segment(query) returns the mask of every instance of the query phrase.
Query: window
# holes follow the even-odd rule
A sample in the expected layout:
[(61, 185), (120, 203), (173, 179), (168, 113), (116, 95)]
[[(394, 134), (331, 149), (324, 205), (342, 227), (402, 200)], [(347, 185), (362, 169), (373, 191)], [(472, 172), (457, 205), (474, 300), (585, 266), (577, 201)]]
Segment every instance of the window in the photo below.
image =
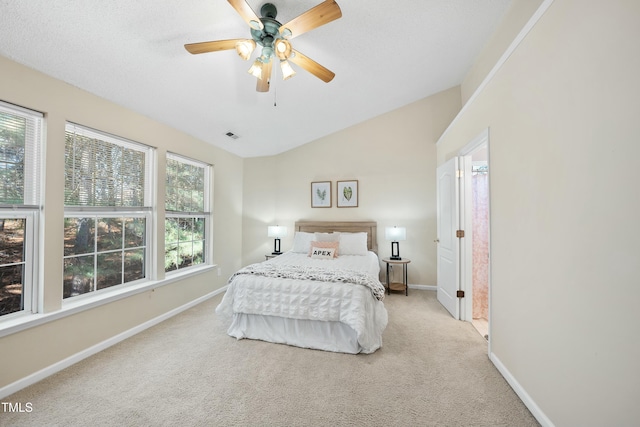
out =
[(38, 239), (37, 235), (40, 199), (40, 164), (43, 114), (0, 102), (0, 316), (22, 313), (30, 313), (36, 311), (35, 291), (37, 280), (36, 259)]
[(173, 154), (168, 153), (166, 170), (165, 225), (165, 271), (168, 272), (202, 264), (208, 263), (207, 237), (210, 226), (210, 214), (209, 189), (211, 166)]
[(152, 192), (150, 188), (153, 151), (150, 147), (73, 124), (69, 122), (66, 127), (65, 152), (65, 193), (63, 298), (68, 298), (120, 285), (149, 280), (150, 258)]

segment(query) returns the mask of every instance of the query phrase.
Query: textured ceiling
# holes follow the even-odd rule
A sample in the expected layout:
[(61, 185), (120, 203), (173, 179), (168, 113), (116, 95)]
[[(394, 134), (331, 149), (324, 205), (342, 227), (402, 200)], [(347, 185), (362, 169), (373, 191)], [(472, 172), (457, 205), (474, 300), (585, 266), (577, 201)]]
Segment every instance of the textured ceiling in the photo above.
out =
[[(291, 40), (294, 48), (337, 74), (334, 80), (327, 84), (293, 64), (298, 74), (285, 82), (281, 80), (280, 70), (275, 68), (270, 93), (256, 93), (256, 79), (246, 72), (252, 62), (241, 60), (234, 50), (195, 55), (188, 54), (183, 44), (204, 41), (250, 37), (248, 26), (226, 0), (0, 0), (0, 55), (4, 56), (133, 110), (243, 157), (273, 155), (322, 137), (461, 83), (480, 51), (495, 29), (512, 0), (337, 0), (343, 17)], [(285, 23), (318, 4), (321, 0), (272, 0), (278, 9), (277, 21)], [(264, 0), (247, 0), (257, 15)], [(224, 135), (230, 131), (240, 137), (234, 140)]]

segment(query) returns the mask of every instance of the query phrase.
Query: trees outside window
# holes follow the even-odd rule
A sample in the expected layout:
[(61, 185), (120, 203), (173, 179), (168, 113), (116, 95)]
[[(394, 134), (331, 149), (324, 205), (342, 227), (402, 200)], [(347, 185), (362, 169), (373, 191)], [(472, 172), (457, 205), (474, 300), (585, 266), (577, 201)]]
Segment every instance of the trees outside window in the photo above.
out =
[(210, 224), (209, 187), (211, 166), (170, 153), (167, 155), (165, 207), (165, 271), (168, 272), (208, 263), (207, 247), (208, 241), (207, 237)]

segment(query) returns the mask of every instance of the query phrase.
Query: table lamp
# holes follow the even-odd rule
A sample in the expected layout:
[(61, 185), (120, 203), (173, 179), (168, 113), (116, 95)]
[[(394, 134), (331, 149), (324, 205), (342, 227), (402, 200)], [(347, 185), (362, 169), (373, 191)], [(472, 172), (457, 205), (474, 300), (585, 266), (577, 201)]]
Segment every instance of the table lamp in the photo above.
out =
[(287, 236), (287, 228), (283, 226), (268, 226), (268, 237), (275, 237), (274, 244), (274, 251), (271, 253), (274, 255), (280, 255), (281, 253), (280, 242), (280, 238)]
[(403, 241), (406, 240), (406, 228), (394, 226), (395, 227), (385, 227), (385, 239), (391, 241), (391, 260), (401, 260), (399, 252), (399, 241)]

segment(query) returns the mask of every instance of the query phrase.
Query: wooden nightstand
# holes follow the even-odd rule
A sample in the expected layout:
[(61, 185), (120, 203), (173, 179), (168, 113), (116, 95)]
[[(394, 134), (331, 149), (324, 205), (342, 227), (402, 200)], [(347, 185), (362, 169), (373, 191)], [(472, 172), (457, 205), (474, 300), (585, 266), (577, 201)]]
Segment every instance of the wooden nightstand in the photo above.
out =
[[(399, 260), (393, 260), (389, 258), (384, 258), (382, 261), (386, 263), (386, 286), (388, 294), (390, 294), (392, 290), (396, 291), (400, 291), (404, 290), (407, 297), (408, 295), (408, 282), (407, 265), (411, 262), (408, 258), (403, 258)], [(390, 275), (390, 265), (402, 265), (402, 283), (398, 282), (390, 283), (389, 279)]]

